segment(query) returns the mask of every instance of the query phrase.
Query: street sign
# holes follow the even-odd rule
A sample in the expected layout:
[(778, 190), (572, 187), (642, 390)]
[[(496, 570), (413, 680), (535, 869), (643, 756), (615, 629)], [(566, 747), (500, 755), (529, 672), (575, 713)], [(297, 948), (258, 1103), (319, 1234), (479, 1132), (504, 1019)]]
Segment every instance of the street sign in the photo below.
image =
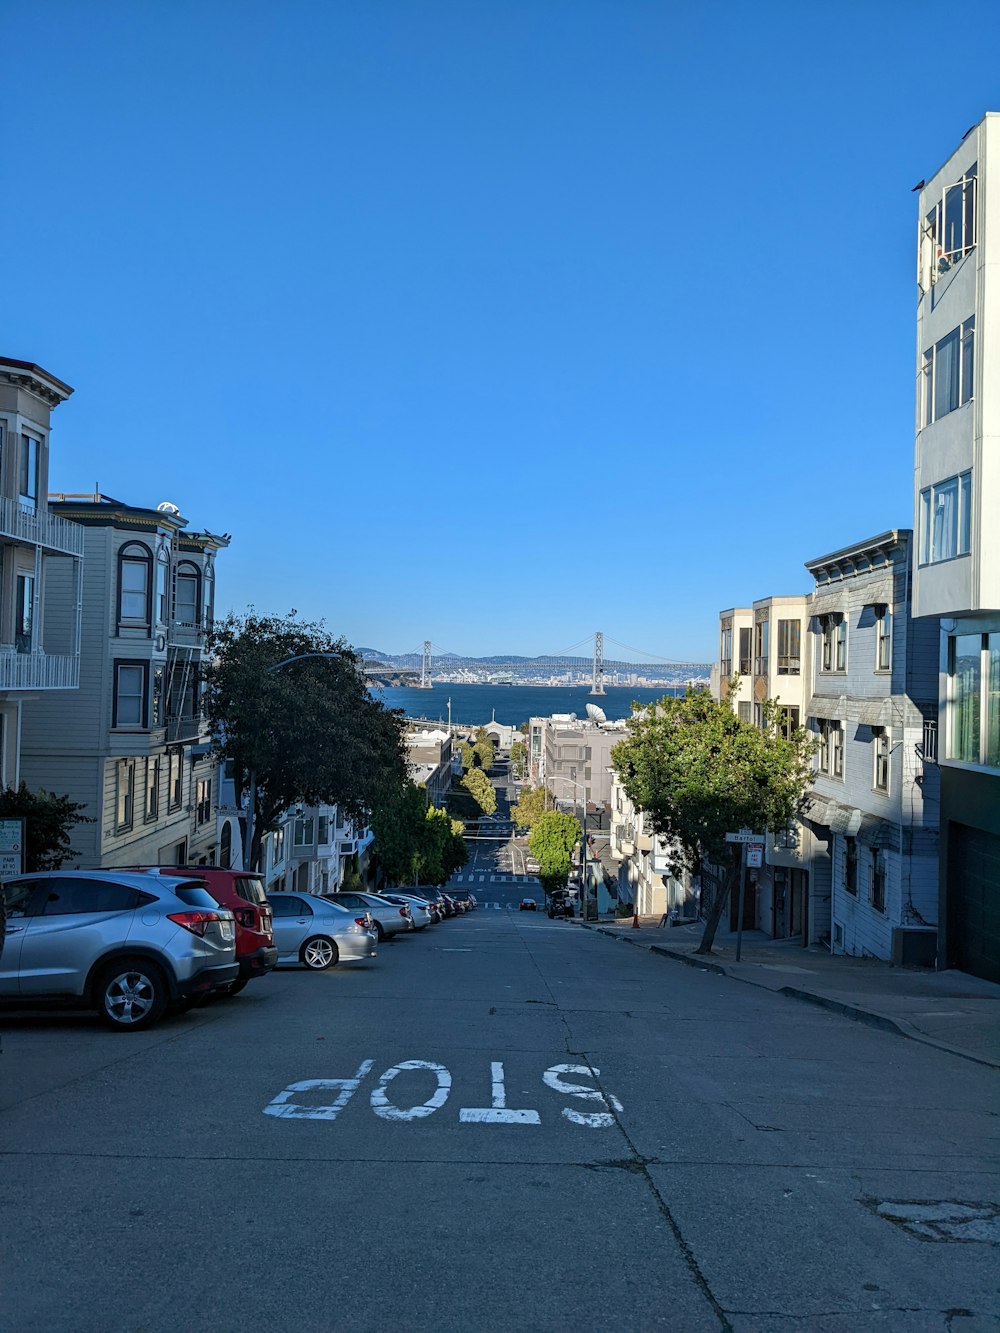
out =
[(737, 832), (727, 832), (725, 835), (725, 841), (729, 843), (743, 844), (760, 843), (764, 842), (764, 834), (754, 833), (747, 829), (744, 829)]
[(761, 868), (763, 864), (763, 853), (764, 849), (763, 844), (757, 843), (747, 845), (746, 863), (748, 868)]
[(19, 818), (0, 820), (0, 880), (23, 873), (24, 820)]

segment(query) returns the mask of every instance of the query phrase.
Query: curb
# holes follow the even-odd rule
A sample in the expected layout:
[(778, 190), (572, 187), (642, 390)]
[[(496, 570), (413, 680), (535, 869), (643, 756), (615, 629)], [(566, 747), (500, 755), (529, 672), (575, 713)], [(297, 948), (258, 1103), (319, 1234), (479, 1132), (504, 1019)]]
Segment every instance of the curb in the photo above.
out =
[(722, 965), (694, 955), (680, 952), (659, 944), (648, 944), (592, 923), (580, 922), (586, 929), (594, 929), (609, 938), (644, 948), (649, 952), (779, 995), (798, 1000), (826, 1009), (852, 1021), (905, 1038), (988, 1068), (1000, 1069), (1000, 1062), (942, 1042), (910, 1028), (878, 1012), (793, 986), (773, 988), (745, 976), (733, 974)]

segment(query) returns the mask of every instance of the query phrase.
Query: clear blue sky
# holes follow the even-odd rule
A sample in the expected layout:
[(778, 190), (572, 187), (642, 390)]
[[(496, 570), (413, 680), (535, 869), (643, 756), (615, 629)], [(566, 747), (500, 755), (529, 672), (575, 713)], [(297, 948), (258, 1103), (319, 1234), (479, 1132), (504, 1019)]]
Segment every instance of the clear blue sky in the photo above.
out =
[(803, 561), (912, 519), (916, 182), (932, 173), (984, 111), (1000, 107), (1000, 6), (969, 2), (949, 15), (927, 3), (657, 3), (652, 0), (146, 0), (0, 4), (4, 67), (3, 354), (37, 361), (77, 389), (54, 418), (52, 488), (103, 491), (140, 505), (174, 500), (193, 524), (234, 535), (218, 566), (219, 608), (299, 609), (360, 645), (405, 652), (428, 638), (445, 651), (557, 652), (594, 631), (668, 658), (712, 658), (720, 608), (809, 588)]

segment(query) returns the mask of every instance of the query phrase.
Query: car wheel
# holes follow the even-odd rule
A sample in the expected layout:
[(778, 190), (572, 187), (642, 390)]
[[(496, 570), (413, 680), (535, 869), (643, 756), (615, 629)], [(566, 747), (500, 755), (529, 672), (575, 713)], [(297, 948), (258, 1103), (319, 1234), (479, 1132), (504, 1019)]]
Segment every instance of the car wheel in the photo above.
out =
[(339, 952), (336, 944), (332, 939), (322, 936), (315, 936), (305, 941), (300, 950), (300, 959), (305, 966), (312, 970), (325, 970), (334, 966), (338, 962)]
[(380, 922), (375, 921), (374, 928), (378, 944), (381, 945), (385, 939), (385, 932), (383, 927)]
[(135, 1031), (149, 1026), (158, 1020), (166, 1009), (169, 997), (165, 975), (158, 966), (142, 958), (124, 958), (107, 967), (100, 975), (95, 992), (99, 1011), (103, 1020), (115, 1031)]

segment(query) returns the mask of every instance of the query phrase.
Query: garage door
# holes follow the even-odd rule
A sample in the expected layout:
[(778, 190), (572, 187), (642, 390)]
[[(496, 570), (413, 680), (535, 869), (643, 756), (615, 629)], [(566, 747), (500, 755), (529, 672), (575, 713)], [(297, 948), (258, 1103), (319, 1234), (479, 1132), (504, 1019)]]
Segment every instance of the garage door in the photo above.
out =
[(948, 901), (949, 907), (949, 964), (971, 974), (1000, 983), (1000, 836), (951, 822), (949, 833)]

